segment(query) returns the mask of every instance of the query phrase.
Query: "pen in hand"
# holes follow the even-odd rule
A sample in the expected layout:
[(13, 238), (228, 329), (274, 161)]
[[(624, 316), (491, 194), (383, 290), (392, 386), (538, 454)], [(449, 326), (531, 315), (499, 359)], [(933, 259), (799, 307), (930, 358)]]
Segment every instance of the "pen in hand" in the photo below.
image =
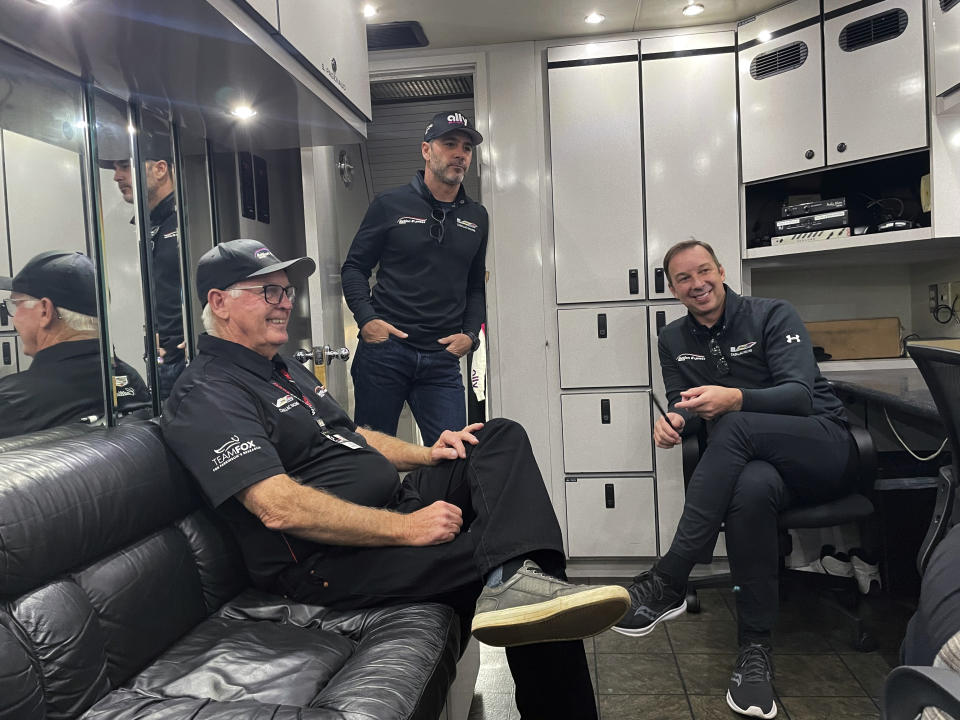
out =
[(666, 412), (664, 408), (655, 394), (651, 392), (651, 398), (655, 406), (663, 418), (672, 429), (679, 434), (681, 433), (673, 424), (668, 417)]

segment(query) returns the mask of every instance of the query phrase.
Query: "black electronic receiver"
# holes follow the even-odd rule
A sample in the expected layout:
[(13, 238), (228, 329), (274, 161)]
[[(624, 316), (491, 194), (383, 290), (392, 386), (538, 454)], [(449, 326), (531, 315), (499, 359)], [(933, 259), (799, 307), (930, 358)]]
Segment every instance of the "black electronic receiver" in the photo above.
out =
[(783, 218), (792, 218), (818, 214), (845, 209), (846, 207), (846, 197), (837, 198), (794, 204), (791, 205), (783, 204), (781, 213)]
[(775, 221), (777, 235), (782, 235), (790, 233), (798, 233), (816, 230), (848, 226), (848, 210), (839, 210), (825, 213)]

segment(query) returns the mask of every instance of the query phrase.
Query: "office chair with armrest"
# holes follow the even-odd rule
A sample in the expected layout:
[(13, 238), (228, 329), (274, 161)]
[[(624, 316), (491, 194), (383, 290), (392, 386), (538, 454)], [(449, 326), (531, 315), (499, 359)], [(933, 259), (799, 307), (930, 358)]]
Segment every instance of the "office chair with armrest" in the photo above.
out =
[(884, 683), (882, 703), (882, 720), (914, 720), (927, 707), (935, 707), (955, 718), (960, 718), (960, 675), (949, 668), (914, 666), (900, 666), (891, 671)]
[[(850, 429), (859, 454), (859, 461), (855, 469), (856, 477), (851, 492), (845, 496), (822, 504), (792, 507), (780, 513), (778, 521), (779, 533), (780, 579), (782, 586), (789, 578), (806, 584), (844, 593), (848, 599), (845, 605), (829, 595), (823, 598), (826, 604), (841, 614), (850, 624), (852, 631), (852, 646), (859, 651), (868, 652), (876, 649), (876, 642), (867, 632), (856, 609), (859, 597), (856, 579), (800, 571), (786, 568), (785, 560), (792, 550), (792, 541), (788, 530), (831, 527), (864, 520), (875, 512), (873, 505), (866, 495), (871, 490), (876, 476), (877, 460), (872, 438), (865, 428), (852, 425)], [(697, 434), (684, 438), (682, 446), (684, 486), (687, 486), (705, 445), (707, 428), (704, 422)], [(688, 584), (687, 611), (693, 613), (699, 612), (700, 604), (696, 589), (730, 587), (732, 583), (730, 573), (691, 578)], [(713, 559), (704, 557), (700, 562), (709, 563)]]
[(921, 373), (932, 395), (947, 434), (953, 464), (939, 468), (936, 501), (930, 524), (917, 558), (917, 570), (922, 577), (933, 550), (946, 534), (947, 530), (960, 520), (960, 511), (957, 506), (960, 501), (956, 486), (960, 480), (960, 469), (958, 465), (958, 430), (960, 426), (960, 350), (932, 343), (908, 343), (908, 351)]

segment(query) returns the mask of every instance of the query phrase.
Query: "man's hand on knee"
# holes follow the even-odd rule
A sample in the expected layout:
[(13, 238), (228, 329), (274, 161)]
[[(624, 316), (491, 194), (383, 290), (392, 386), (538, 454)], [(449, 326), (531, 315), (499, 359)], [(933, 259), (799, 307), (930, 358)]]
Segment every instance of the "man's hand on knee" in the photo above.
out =
[(459, 431), (445, 430), (430, 449), (431, 464), (436, 464), (444, 460), (454, 460), (467, 457), (464, 442), (475, 445), (480, 441), (472, 433), (483, 427), (483, 423), (473, 423)]
[(436, 501), (430, 505), (417, 511), (403, 516), (405, 522), (402, 534), (402, 544), (416, 546), (436, 545), (452, 541), (460, 531), (463, 523), (462, 512), (458, 506), (442, 501)]
[(711, 420), (726, 413), (741, 410), (743, 397), (739, 389), (713, 385), (691, 388), (681, 393), (681, 402), (676, 403), (674, 407), (690, 410), (703, 419)]

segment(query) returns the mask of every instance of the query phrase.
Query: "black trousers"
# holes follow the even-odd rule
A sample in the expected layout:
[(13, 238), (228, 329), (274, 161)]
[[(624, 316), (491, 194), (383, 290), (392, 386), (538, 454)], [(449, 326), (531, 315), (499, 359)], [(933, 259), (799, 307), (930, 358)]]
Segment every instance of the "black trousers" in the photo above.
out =
[(736, 598), (740, 639), (768, 636), (776, 621), (778, 609), (778, 512), (793, 505), (814, 504), (841, 496), (848, 491), (851, 462), (857, 451), (848, 430), (830, 419), (735, 411), (722, 416), (711, 426), (706, 447), (686, 489), (685, 505), (670, 551), (692, 563), (709, 559), (723, 523), (733, 583), (740, 588)]
[(919, 605), (916, 612), (909, 622), (906, 635), (901, 650), (901, 661), (908, 665), (932, 665), (936, 656), (945, 643), (960, 630), (960, 525), (955, 525), (947, 534), (934, 551), (922, 577)]
[[(319, 546), (316, 554), (282, 574), (279, 588), (296, 600), (337, 608), (354, 608), (403, 602), (434, 601), (451, 605), (464, 617), (471, 617), (486, 574), (504, 562), (518, 557), (533, 557), (552, 574), (563, 574), (564, 558), (560, 528), (524, 429), (515, 422), (496, 418), (476, 433), (480, 444), (467, 447), (467, 458), (419, 469), (406, 477), (391, 508), (408, 513), (441, 499), (459, 506), (463, 510), (464, 528), (452, 542), (428, 547), (361, 547)], [(507, 657), (516, 685), (516, 703), (523, 718), (596, 718), (596, 707), (582, 641), (538, 644), (507, 649)]]

